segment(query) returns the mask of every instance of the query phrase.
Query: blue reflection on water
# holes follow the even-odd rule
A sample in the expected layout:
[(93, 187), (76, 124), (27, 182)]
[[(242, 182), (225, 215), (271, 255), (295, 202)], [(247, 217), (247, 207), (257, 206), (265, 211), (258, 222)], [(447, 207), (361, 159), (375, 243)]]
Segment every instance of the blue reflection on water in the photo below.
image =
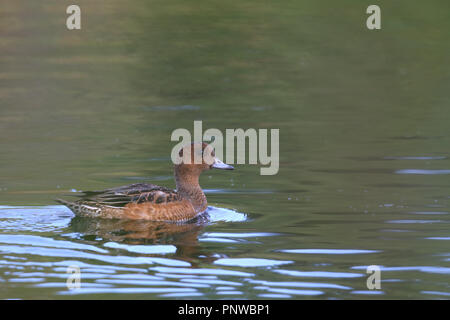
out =
[(373, 253), (382, 252), (379, 250), (367, 250), (347, 249), (283, 249), (277, 251), (287, 253), (308, 254), (362, 254)]
[(215, 261), (214, 260), (214, 264), (226, 266), (250, 267), (270, 267), (279, 265), (290, 264), (294, 262), (292, 261), (285, 261), (265, 259), (253, 258), (225, 258), (223, 259), (219, 259)]
[(450, 174), (450, 170), (445, 169), (439, 170), (434, 170), (414, 169), (401, 169), (403, 170), (399, 170), (395, 171), (395, 173), (400, 174), (408, 174), (427, 175), (433, 175), (446, 174)]

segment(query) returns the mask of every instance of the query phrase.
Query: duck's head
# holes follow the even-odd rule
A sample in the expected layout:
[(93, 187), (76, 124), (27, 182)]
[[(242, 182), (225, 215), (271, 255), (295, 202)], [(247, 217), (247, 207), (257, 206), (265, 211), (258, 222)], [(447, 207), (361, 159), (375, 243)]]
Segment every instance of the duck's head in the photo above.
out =
[(216, 156), (213, 148), (209, 145), (205, 143), (200, 143), (194, 142), (194, 143), (184, 146), (179, 152), (181, 163), (175, 165), (176, 170), (181, 171), (188, 172), (194, 174), (199, 174), (206, 170), (212, 169), (233, 170), (234, 168), (233, 166), (226, 164), (218, 158)]

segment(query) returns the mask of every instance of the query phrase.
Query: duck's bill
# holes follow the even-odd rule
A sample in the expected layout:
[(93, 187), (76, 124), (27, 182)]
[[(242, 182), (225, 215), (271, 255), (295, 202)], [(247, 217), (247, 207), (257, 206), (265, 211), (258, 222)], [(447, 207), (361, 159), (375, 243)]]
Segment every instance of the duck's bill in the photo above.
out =
[(211, 167), (213, 168), (225, 170), (233, 170), (234, 168), (233, 166), (226, 164), (219, 159), (216, 158), (214, 162)]

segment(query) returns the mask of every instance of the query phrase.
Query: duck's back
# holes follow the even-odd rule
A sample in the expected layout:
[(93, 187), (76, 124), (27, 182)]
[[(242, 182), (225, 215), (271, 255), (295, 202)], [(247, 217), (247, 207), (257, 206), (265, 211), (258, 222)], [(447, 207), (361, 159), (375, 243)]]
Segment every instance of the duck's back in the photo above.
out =
[(57, 201), (67, 206), (77, 215), (88, 217), (108, 218), (162, 221), (186, 221), (195, 217), (197, 213), (189, 200), (184, 199), (174, 190), (152, 184), (139, 183), (100, 191), (85, 192), (82, 199), (72, 202), (59, 199)]

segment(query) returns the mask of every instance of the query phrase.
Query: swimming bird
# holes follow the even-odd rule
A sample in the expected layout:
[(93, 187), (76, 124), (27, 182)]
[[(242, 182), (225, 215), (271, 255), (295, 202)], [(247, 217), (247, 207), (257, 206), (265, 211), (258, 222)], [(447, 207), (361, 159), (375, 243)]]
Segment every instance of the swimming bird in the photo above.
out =
[[(213, 168), (217, 169), (234, 170), (232, 166), (226, 164), (216, 157), (213, 149), (207, 143), (193, 143), (184, 147), (179, 151), (180, 163), (174, 165), (174, 174), (176, 185), (176, 190), (145, 183), (139, 183), (108, 189), (102, 191), (86, 192), (84, 198), (72, 202), (60, 199), (55, 200), (68, 207), (78, 216), (98, 218), (143, 220), (177, 222), (187, 221), (196, 217), (207, 209), (207, 199), (199, 184), (199, 178), (202, 172)], [(198, 163), (194, 163), (196, 151), (200, 155)]]

